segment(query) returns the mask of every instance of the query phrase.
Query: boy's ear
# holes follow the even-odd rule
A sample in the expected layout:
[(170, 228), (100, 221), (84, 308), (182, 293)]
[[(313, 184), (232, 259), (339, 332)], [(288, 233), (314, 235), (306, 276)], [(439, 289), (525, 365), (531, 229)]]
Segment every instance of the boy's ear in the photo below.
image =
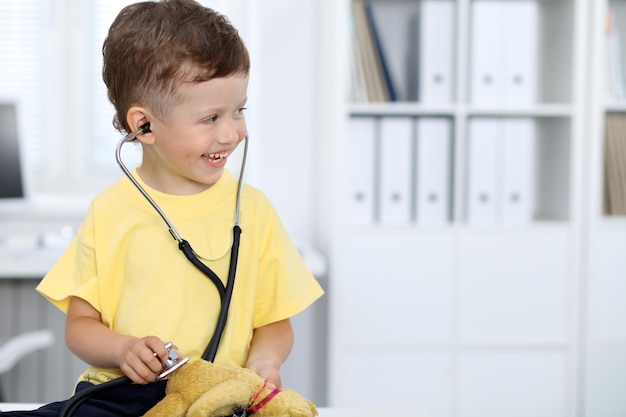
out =
[[(142, 126), (149, 122), (148, 112), (142, 107), (134, 106), (129, 109), (127, 113), (127, 122), (132, 132), (139, 130)], [(150, 144), (154, 143), (154, 136), (151, 132), (138, 135), (136, 139), (145, 144)]]

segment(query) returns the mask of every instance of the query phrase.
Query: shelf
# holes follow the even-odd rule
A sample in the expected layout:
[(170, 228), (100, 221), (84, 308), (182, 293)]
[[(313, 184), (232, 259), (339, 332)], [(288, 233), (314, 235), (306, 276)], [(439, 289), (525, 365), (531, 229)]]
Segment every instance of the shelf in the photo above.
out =
[(566, 104), (539, 104), (523, 108), (515, 108), (481, 107), (473, 106), (468, 109), (468, 114), (472, 116), (484, 116), (507, 117), (527, 117), (538, 118), (561, 117), (571, 117), (573, 113), (573, 106)]
[[(543, 118), (548, 117), (571, 117), (573, 113), (573, 106), (568, 104), (541, 104), (525, 107), (486, 107), (462, 104), (453, 104), (437, 106), (415, 102), (388, 102), (383, 103), (352, 103), (348, 105), (348, 113), (352, 116), (452, 116), (456, 114), (467, 116), (521, 117)], [(623, 110), (626, 111), (626, 104), (623, 104)]]
[(600, 218), (598, 222), (598, 226), (603, 229), (610, 229), (615, 230), (617, 229), (626, 231), (626, 216), (608, 216), (606, 215)]
[(353, 103), (348, 105), (348, 111), (351, 116), (436, 116), (450, 116), (454, 114), (456, 108), (452, 105), (448, 105), (437, 107), (431, 105), (427, 106), (414, 102), (392, 102), (390, 103)]
[(609, 112), (626, 112), (626, 102), (618, 102), (614, 101), (612, 102), (606, 103), (604, 107), (604, 111)]

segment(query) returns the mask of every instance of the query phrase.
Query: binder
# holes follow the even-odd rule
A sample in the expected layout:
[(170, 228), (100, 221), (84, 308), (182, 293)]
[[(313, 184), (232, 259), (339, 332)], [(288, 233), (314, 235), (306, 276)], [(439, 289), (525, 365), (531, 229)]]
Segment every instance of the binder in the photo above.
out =
[(471, 100), (473, 104), (482, 105), (495, 105), (500, 103), (504, 93), (504, 81), (502, 75), (502, 58), (505, 46), (503, 36), (504, 31), (502, 21), (502, 2), (490, 0), (475, 0), (472, 4), (471, 46), (470, 87)]
[(538, 62), (537, 54), (539, 30), (538, 23), (538, 6), (536, 0), (516, 0), (502, 3), (501, 8), (504, 34), (503, 38), (505, 42), (504, 49), (503, 76), (504, 86), (503, 90), (504, 96), (502, 101), (508, 105), (528, 105), (536, 102), (536, 97)]
[(376, 130), (375, 119), (371, 117), (357, 117), (349, 119), (347, 139), (347, 167), (348, 171), (347, 180), (347, 221), (355, 225), (371, 225), (374, 221), (374, 215), (375, 165), (376, 160), (375, 151), (375, 136)]
[(468, 150), (468, 224), (478, 226), (491, 226), (496, 224), (497, 214), (496, 198), (498, 166), (498, 150), (499, 120), (494, 118), (474, 118), (469, 121)]
[(371, 102), (385, 102), (389, 100), (388, 93), (382, 72), (381, 64), (370, 24), (364, 2), (360, 1), (352, 1), (352, 10), (355, 33), (358, 43), (360, 57), (368, 100)]
[(382, 52), (381, 61), (387, 72), (387, 80), (391, 87), (390, 101), (394, 101), (394, 92), (396, 101), (417, 101), (418, 71), (418, 50), (419, 44), (418, 39), (420, 2), (408, 1), (370, 1), (369, 5), (378, 41)]
[(354, 13), (351, 13), (350, 26), (351, 59), (350, 63), (351, 93), (350, 97), (353, 102), (368, 102), (368, 92), (366, 86), (366, 76), (364, 68), (364, 60), (361, 49), (359, 37), (357, 35), (356, 23)]
[(363, 0), (365, 11), (371, 34), (374, 50), (376, 54), (378, 64), (380, 68), (380, 74), (382, 78), (382, 82), (386, 91), (386, 96), (390, 102), (397, 101), (397, 94), (389, 65), (387, 61), (387, 57), (382, 43), (371, 3), (369, 0)]
[(626, 133), (626, 118), (623, 114), (617, 113), (608, 113), (605, 117), (605, 149), (604, 154), (605, 172), (605, 194), (606, 214), (622, 216), (626, 215), (626, 143), (623, 138)]
[(417, 162), (415, 188), (416, 202), (416, 214), (417, 224), (424, 226), (443, 226), (449, 222), (450, 202), (451, 156), (451, 120), (446, 118), (423, 117), (416, 120), (416, 135), (417, 145), (416, 164)]
[(452, 101), (453, 83), (454, 76), (453, 71), (453, 66), (455, 26), (455, 8), (452, 0), (423, 0), (421, 4), (420, 19), (419, 49), (420, 53), (419, 83), (420, 101), (426, 104), (447, 104)]
[(536, 143), (535, 120), (527, 118), (509, 118), (501, 120), (502, 126), (502, 182), (503, 190), (499, 193), (501, 212), (501, 223), (505, 225), (527, 225), (533, 220), (535, 196), (535, 183)]
[(380, 224), (393, 226), (402, 225), (410, 224), (411, 202), (411, 179), (413, 124), (412, 119), (408, 117), (381, 117), (380, 122), (380, 208)]
[(536, 0), (497, 1), (491, 0), (475, 0), (472, 4), (471, 68), (470, 83), (471, 98), (473, 103), (479, 105), (527, 105), (536, 101), (538, 62), (538, 38), (539, 34), (538, 7)]

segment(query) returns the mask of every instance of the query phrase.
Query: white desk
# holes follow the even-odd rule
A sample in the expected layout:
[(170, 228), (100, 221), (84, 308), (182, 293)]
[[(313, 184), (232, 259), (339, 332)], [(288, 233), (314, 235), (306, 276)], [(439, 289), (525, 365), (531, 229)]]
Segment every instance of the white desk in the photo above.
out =
[(431, 417), (428, 412), (421, 410), (396, 410), (392, 409), (386, 410), (351, 409), (343, 408), (319, 408), (319, 417), (391, 417), (395, 416), (400, 417)]
[(0, 403), (0, 411), (22, 411), (33, 410), (41, 406), (41, 404), (29, 403)]
[[(376, 410), (337, 408), (319, 408), (319, 417), (389, 417), (393, 416), (404, 417), (430, 417), (429, 413), (425, 411), (415, 410)], [(19, 403), (0, 403), (0, 411), (8, 411), (31, 410), (39, 407), (39, 404)]]
[(69, 243), (79, 220), (69, 219), (44, 221), (35, 218), (31, 220), (0, 221), (0, 278), (9, 278), (13, 279), (26, 278), (42, 278), (58, 258)]
[[(30, 222), (17, 221), (12, 224), (0, 221), (0, 278), (4, 277), (13, 279), (22, 278), (42, 278), (53, 265), (69, 243), (75, 230), (78, 226), (79, 220), (72, 219), (63, 221), (40, 221), (34, 220)], [(305, 240), (294, 238), (294, 244), (314, 276), (318, 278), (325, 277), (327, 272), (326, 260), (314, 247)]]

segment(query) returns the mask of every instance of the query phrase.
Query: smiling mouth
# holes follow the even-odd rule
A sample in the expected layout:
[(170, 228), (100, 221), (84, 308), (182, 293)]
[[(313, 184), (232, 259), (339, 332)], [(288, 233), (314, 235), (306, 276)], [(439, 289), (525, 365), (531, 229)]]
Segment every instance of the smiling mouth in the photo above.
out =
[(207, 159), (213, 162), (218, 162), (228, 157), (229, 156), (229, 152), (224, 151), (226, 152), (204, 154), (202, 157)]

